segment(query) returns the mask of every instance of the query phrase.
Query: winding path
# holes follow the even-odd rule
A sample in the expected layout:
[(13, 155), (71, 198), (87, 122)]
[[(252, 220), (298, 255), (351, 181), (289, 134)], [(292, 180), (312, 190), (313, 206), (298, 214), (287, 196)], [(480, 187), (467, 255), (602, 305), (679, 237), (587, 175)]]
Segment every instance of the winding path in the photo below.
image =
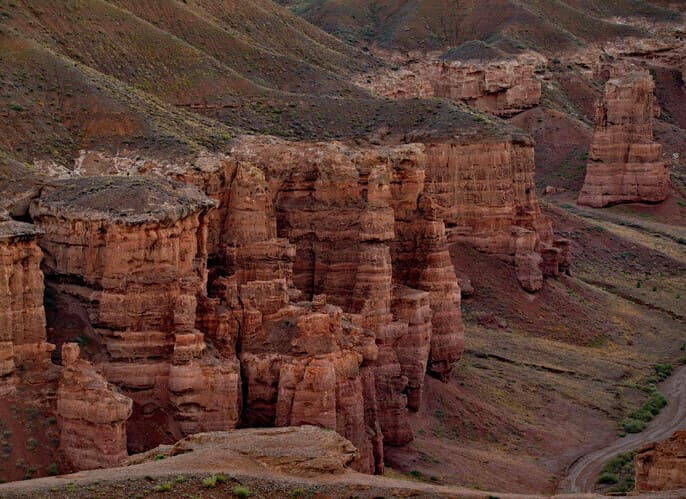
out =
[(607, 446), (583, 455), (571, 464), (568, 469), (566, 478), (560, 482), (560, 492), (568, 492), (577, 493), (592, 492), (598, 475), (604, 463), (619, 453), (635, 450), (645, 444), (667, 439), (677, 430), (686, 428), (686, 366), (682, 366), (666, 381), (658, 385), (660, 390), (668, 400), (668, 404), (654, 420), (648, 424), (647, 428), (642, 433), (630, 434), (623, 438), (619, 438)]

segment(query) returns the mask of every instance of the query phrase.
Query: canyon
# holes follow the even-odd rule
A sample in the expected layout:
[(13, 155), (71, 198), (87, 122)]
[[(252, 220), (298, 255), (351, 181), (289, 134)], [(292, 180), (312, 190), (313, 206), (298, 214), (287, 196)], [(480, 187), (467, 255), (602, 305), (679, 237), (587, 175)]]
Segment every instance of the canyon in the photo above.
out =
[[(56, 399), (64, 450), (72, 465), (81, 469), (119, 464), (127, 449), (127, 420), (133, 416), (130, 433), (164, 421), (165, 430), (176, 438), (193, 433), (251, 427), (312, 424), (338, 431), (360, 451), (353, 467), (361, 472), (383, 473), (383, 446), (402, 446), (414, 439), (407, 415), (422, 408), (425, 373), (447, 381), (463, 351), (460, 286), (450, 255), (450, 244), (467, 244), (514, 267), (518, 282), (530, 293), (542, 289), (544, 276), (555, 277), (569, 269), (568, 241), (553, 237), (551, 223), (541, 212), (533, 190), (533, 150), (526, 138), (497, 136), (485, 143), (444, 142), (358, 147), (337, 143), (292, 143), (275, 139), (243, 137), (226, 157), (205, 158), (205, 168), (169, 167), (151, 160), (128, 160), (87, 153), (78, 168), (89, 172), (96, 157), (99, 168), (119, 168), (119, 176), (79, 176), (66, 180), (48, 180), (28, 209), (42, 248), (51, 337), (64, 366)], [(83, 350), (59, 333), (62, 325), (76, 321)], [(89, 386), (97, 416), (79, 409), (81, 386)], [(93, 445), (99, 435), (109, 435), (103, 447)], [(149, 440), (145, 447), (166, 442)]]
[[(556, 2), (473, 1), (451, 2), (389, 2), (387, 12), (352, 2), (106, 0), (55, 5), (0, 1), (0, 481), (0, 496), (87, 494), (96, 479), (107, 493), (237, 494), (232, 487), (250, 486), (258, 497), (270, 490), (332, 496), (424, 494), (464, 498), (506, 493), (613, 492), (596, 478), (613, 449), (637, 451), (657, 430), (619, 438), (628, 419), (654, 390), (663, 390), (670, 403), (653, 424), (682, 407), (674, 394), (657, 382), (664, 371), (683, 362), (686, 189), (685, 37), (678, 8), (668, 2)], [(678, 433), (672, 442), (645, 446), (636, 461), (636, 492), (684, 486), (669, 471), (681, 465)], [(586, 463), (582, 489), (569, 485), (577, 463)]]

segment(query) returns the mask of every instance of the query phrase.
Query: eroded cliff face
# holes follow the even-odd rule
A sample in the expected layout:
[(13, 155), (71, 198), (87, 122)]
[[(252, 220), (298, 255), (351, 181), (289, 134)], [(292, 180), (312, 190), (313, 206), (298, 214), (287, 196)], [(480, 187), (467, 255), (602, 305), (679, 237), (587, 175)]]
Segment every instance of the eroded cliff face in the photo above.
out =
[(439, 143), (426, 146), (427, 195), (435, 201), (435, 208), (445, 222), (449, 243), (465, 242), (480, 250), (504, 259), (514, 264), (518, 281), (528, 292), (542, 289), (544, 276), (554, 276), (569, 270), (569, 244), (567, 240), (554, 237), (550, 220), (542, 215), (535, 192), (533, 143), (526, 141), (504, 141), (465, 144), (457, 143)]
[(398, 62), (398, 66), (369, 75), (364, 75), (356, 79), (357, 84), (370, 90), (373, 94), (396, 99), (439, 97), (465, 102), (483, 111), (505, 117), (516, 114), (539, 104), (541, 96), (541, 83), (536, 77), (536, 71), (544, 62), (544, 57), (531, 53), (517, 57), (486, 61), (480, 60), (450, 60), (424, 55), (415, 59)]
[(610, 80), (606, 83), (604, 98), (596, 104), (595, 129), (587, 166), (586, 178), (578, 199), (579, 204), (597, 207), (626, 202), (661, 202), (668, 196), (670, 187), (669, 164), (662, 157), (662, 145), (653, 141), (653, 119), (655, 111), (654, 81), (648, 72), (635, 72), (622, 77)]
[(677, 431), (666, 441), (649, 445), (640, 450), (636, 456), (635, 461), (636, 490), (640, 492), (649, 491), (662, 491), (686, 488), (686, 431)]
[(16, 374), (21, 367), (43, 369), (50, 361), (49, 352), (53, 350), (54, 346), (46, 342), (45, 315), (43, 304), (43, 275), (40, 266), (43, 255), (38, 245), (38, 241), (43, 232), (38, 228), (29, 224), (9, 220), (0, 214), (0, 396), (6, 396), (14, 392), (18, 381)]
[[(84, 155), (76, 175), (98, 174), (103, 167), (119, 177), (89, 177), (53, 182), (30, 207), (31, 218), (46, 232), (42, 245), (49, 293), (58, 303), (59, 312), (82, 321), (84, 335), (94, 342), (86, 355), (105, 379), (133, 401), (134, 414), (170, 414), (170, 432), (181, 435), (220, 429), (311, 424), (337, 430), (360, 450), (353, 467), (363, 472), (383, 472), (384, 445), (403, 446), (413, 439), (408, 415), (422, 406), (425, 373), (448, 380), (463, 351), (464, 335), (461, 317), (461, 291), (449, 247), (463, 242), (512, 263), (522, 286), (533, 292), (543, 285), (543, 275), (556, 275), (569, 267), (567, 242), (554, 239), (550, 222), (541, 215), (533, 188), (533, 147), (529, 141), (506, 136), (467, 143), (459, 140), (379, 146), (336, 143), (294, 143), (272, 138), (242, 137), (228, 156), (200, 158), (197, 164), (169, 166), (151, 161), (107, 158), (98, 152)], [(109, 434), (121, 436), (126, 417), (106, 422)], [(184, 184), (162, 180), (160, 176), (172, 177)]]
[(60, 448), (72, 465), (81, 470), (119, 466), (128, 458), (127, 448), (126, 422), (132, 413), (132, 400), (120, 393), (101, 376), (90, 363), (79, 358), (80, 352), (79, 346), (74, 343), (64, 343), (61, 350), (62, 361), (64, 368), (57, 392), (57, 413), (60, 432)]
[(41, 245), (45, 254), (44, 268), (51, 293), (65, 306), (56, 312), (84, 318), (83, 335), (101, 347), (93, 360), (108, 381), (117, 385), (146, 413), (162, 408), (170, 410), (182, 433), (233, 428), (240, 414), (240, 377), (236, 357), (221, 359), (207, 349), (202, 333), (195, 329), (197, 298), (206, 292), (206, 230), (205, 213), (215, 204), (209, 199), (184, 185), (151, 178), (100, 177), (57, 182), (53, 187), (47, 187), (31, 207), (31, 217), (46, 233)]

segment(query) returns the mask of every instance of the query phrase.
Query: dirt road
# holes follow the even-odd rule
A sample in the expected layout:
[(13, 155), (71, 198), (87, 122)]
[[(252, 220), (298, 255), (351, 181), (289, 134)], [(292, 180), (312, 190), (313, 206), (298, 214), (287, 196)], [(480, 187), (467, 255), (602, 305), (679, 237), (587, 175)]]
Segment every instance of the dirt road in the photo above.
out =
[(559, 491), (576, 493), (587, 492), (592, 492), (595, 482), (604, 463), (619, 453), (634, 450), (645, 444), (666, 439), (671, 436), (674, 431), (681, 429), (686, 429), (686, 366), (682, 366), (666, 381), (658, 385), (660, 390), (670, 402), (661, 412), (647, 427), (643, 432), (636, 434), (630, 434), (623, 438), (619, 438), (609, 445), (581, 456), (570, 466), (566, 478), (561, 481)]

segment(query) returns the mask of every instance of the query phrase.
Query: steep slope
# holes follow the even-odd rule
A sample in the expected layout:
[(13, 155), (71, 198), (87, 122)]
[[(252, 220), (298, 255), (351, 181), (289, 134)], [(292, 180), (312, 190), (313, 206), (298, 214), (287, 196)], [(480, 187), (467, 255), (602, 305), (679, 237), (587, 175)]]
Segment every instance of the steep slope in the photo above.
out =
[(355, 0), (280, 0), (299, 14), (329, 32), (345, 40), (362, 45), (376, 45), (388, 49), (419, 50), (443, 50), (473, 39), (488, 40), (508, 50), (515, 50), (524, 46), (546, 52), (551, 52), (574, 47), (584, 41), (596, 42), (614, 37), (641, 33), (637, 29), (612, 22), (609, 18), (639, 16), (658, 21), (674, 20), (678, 15), (673, 11), (638, 0), (622, 0), (614, 2), (605, 2), (598, 0), (489, 0), (485, 2), (472, 0), (385, 0), (370, 2)]

